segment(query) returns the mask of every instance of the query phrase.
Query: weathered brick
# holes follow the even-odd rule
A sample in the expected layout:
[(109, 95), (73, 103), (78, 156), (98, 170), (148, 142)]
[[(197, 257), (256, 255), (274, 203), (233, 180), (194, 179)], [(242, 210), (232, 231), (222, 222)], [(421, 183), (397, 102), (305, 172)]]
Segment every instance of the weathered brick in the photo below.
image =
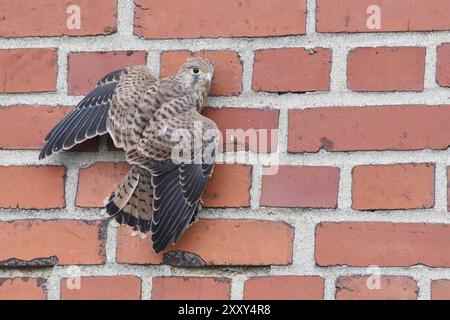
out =
[(160, 63), (160, 71), (161, 77), (165, 77), (175, 75), (178, 71), (180, 66), (185, 63), (188, 58), (194, 56), (206, 57), (214, 66), (214, 75), (210, 92), (210, 95), (215, 96), (226, 96), (239, 95), (242, 90), (242, 77), (243, 67), (238, 53), (234, 51), (224, 51), (202, 51), (193, 53), (189, 51), (166, 51), (161, 54)]
[(358, 166), (353, 169), (352, 198), (352, 208), (358, 210), (406, 209), (426, 208), (430, 208), (434, 207), (434, 180), (435, 166), (432, 164), (400, 164), (396, 165), (376, 165)]
[(34, 209), (42, 209), (63, 208), (65, 205), (64, 190), (65, 168), (58, 166), (16, 166), (14, 167), (0, 166), (0, 193), (2, 196), (0, 200), (0, 207), (5, 208)]
[[(223, 144), (222, 150), (237, 151), (249, 151), (266, 153), (267, 152), (275, 152), (277, 148), (278, 122), (279, 110), (263, 109), (236, 108), (205, 108), (203, 114), (214, 121), (221, 131)], [(243, 130), (242, 134), (239, 130)]]
[(60, 282), (60, 298), (63, 300), (141, 300), (141, 284), (142, 282), (140, 278), (133, 276), (123, 275), (125, 276), (103, 276), (81, 277), (76, 279), (70, 278), (63, 278)]
[(338, 265), (359, 266), (368, 266), (372, 265), (383, 266), (410, 266), (421, 264), (431, 267), (450, 267), (450, 257), (447, 253), (450, 239), (449, 226), (441, 224), (421, 223), (362, 222), (322, 222), (316, 227), (315, 254), (316, 263), (320, 266), (334, 266)]
[(0, 93), (17, 93), (40, 92), (56, 91), (57, 64), (57, 53), (55, 49), (50, 49), (40, 48), (38, 49), (6, 49), (0, 50), (0, 85)]
[(216, 164), (214, 168), (213, 174), (211, 179), (208, 183), (205, 191), (202, 196), (202, 199), (205, 207), (250, 207), (250, 192), (252, 177), (252, 166), (232, 164), (228, 165), (222, 164)]
[[(143, 0), (136, 0), (134, 34), (149, 39), (172, 38), (258, 37), (305, 34), (306, 8), (306, 0), (280, 0), (275, 2), (268, 0), (238, 0), (226, 1), (180, 0), (167, 1)], [(177, 19), (168, 19), (168, 17), (177, 17)]]
[(446, 87), (450, 87), (450, 43), (446, 43), (441, 45), (437, 48), (437, 71), (436, 80), (439, 86)]
[(126, 163), (116, 163), (98, 162), (88, 167), (80, 169), (78, 186), (76, 200), (76, 205), (80, 207), (102, 207), (104, 206), (103, 202), (105, 198), (109, 196), (113, 190), (114, 185), (118, 184), (130, 169), (130, 165)]
[(105, 52), (71, 52), (68, 57), (68, 95), (85, 95), (94, 89), (98, 81), (110, 72), (127, 67), (138, 65), (145, 65), (147, 60), (147, 54), (143, 51), (109, 51)]
[(431, 284), (431, 299), (434, 300), (450, 300), (450, 280), (444, 279), (441, 279), (437, 280), (433, 280)]
[(436, 150), (446, 149), (450, 144), (450, 133), (447, 126), (450, 121), (450, 105), (435, 106), (413, 105), (406, 105), (402, 106), (339, 107), (310, 108), (302, 110), (289, 110), (289, 119), (288, 152), (317, 152), (323, 149), (327, 151), (356, 151), (411, 150), (431, 149)]
[(353, 91), (367, 92), (380, 91), (388, 92), (397, 91), (423, 91), (424, 87), (425, 56), (427, 51), (422, 47), (377, 47), (375, 48), (357, 48), (350, 52), (348, 56), (347, 71), (347, 84), (349, 89)]
[[(425, 1), (421, 0), (318, 0), (316, 17), (317, 23), (317, 32), (380, 32), (413, 31), (450, 30), (450, 3), (445, 0), (429, 0)], [(379, 6), (381, 17), (381, 24), (379, 29), (369, 29), (367, 22), (369, 18), (373, 15), (373, 10), (367, 10), (374, 5)]]
[[(262, 182), (260, 202), (261, 206), (282, 207), (297, 207), (320, 208), (336, 208), (339, 185), (339, 178), (340, 172), (339, 168), (329, 167), (288, 166), (279, 166), (277, 174), (265, 175), (262, 176)], [(270, 167), (275, 171), (277, 167)]]
[[(194, 265), (256, 265), (286, 265), (292, 263), (292, 244), (294, 233), (292, 226), (280, 221), (242, 220), (211, 220), (201, 219), (187, 231), (176, 246), (169, 246), (166, 250), (166, 259), (180, 265), (185, 263), (183, 257), (170, 259), (170, 252), (182, 251), (195, 256)], [(117, 262), (135, 264), (161, 264), (163, 260), (163, 253), (156, 255), (152, 253), (150, 236), (145, 239), (130, 236), (130, 227), (121, 227), (117, 239)]]
[(331, 50), (322, 48), (307, 49), (303, 48), (283, 48), (281, 49), (268, 49), (260, 50), (255, 52), (252, 88), (255, 91), (280, 92), (298, 92), (321, 91), (329, 91), (330, 87), (330, 76), (332, 56)]
[(380, 276), (379, 279), (373, 279), (377, 276), (347, 276), (343, 277), (339, 277), (336, 282), (336, 300), (413, 300), (417, 299), (418, 288), (415, 280), (409, 277), (395, 276)]
[(244, 293), (244, 299), (253, 300), (322, 300), (324, 296), (324, 281), (321, 277), (315, 276), (271, 276), (267, 277), (261, 277), (251, 278), (245, 282)]
[[(2, 17), (0, 20), (0, 37), (53, 36), (76, 36), (107, 35), (116, 32), (117, 0), (35, 0), (31, 1), (27, 0), (16, 0), (12, 1), (0, 1), (0, 10)], [(72, 28), (73, 22), (74, 12), (70, 5), (75, 5), (79, 7), (80, 18), (80, 28)]]
[(60, 265), (83, 264), (103, 264), (105, 260), (104, 247), (104, 221), (60, 220), (16, 220), (9, 222), (0, 222), (0, 228), (2, 231), (0, 234), (0, 265), (16, 267), (17, 266), (52, 266), (56, 264)]
[(47, 300), (46, 280), (42, 278), (0, 278), (0, 300)]
[(194, 277), (155, 277), (152, 281), (152, 300), (223, 300), (230, 299), (231, 280), (227, 278)]

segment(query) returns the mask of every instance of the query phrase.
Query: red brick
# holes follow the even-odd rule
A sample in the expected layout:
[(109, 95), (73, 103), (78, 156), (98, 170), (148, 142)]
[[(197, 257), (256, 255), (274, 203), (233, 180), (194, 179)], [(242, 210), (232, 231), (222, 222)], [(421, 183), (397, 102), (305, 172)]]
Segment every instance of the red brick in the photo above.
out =
[[(317, 21), (317, 32), (378, 32), (411, 31), (450, 30), (450, 3), (445, 0), (429, 0), (425, 1), (421, 0), (318, 0), (316, 17)], [(367, 21), (373, 12), (367, 13), (368, 7), (372, 5), (376, 5), (380, 8), (381, 14), (381, 28), (378, 30), (372, 30), (367, 28)]]
[(434, 300), (450, 300), (450, 280), (445, 279), (442, 279), (438, 280), (433, 280), (431, 286), (431, 299)]
[[(141, 300), (141, 279), (134, 276), (128, 276), (103, 276), (85, 277), (75, 280), (68, 278), (61, 279), (60, 286), (60, 296), (62, 300)], [(79, 288), (75, 286), (79, 284)]]
[(194, 277), (153, 277), (152, 294), (152, 300), (223, 300), (230, 299), (231, 281), (227, 278)]
[(339, 185), (339, 177), (340, 173), (339, 168), (327, 167), (287, 166), (280, 166), (277, 173), (273, 175), (262, 175), (262, 183), (260, 203), (262, 206), (281, 207), (296, 207), (319, 208), (336, 208)]
[[(138, 236), (133, 237), (130, 235), (131, 231), (131, 228), (127, 226), (123, 226), (118, 229), (117, 239), (116, 256), (116, 262), (124, 264), (149, 265), (159, 265), (163, 263), (163, 253), (155, 254), (152, 249), (151, 237), (149, 234), (146, 239), (142, 239)], [(184, 241), (184, 238), (180, 241)]]
[(0, 278), (0, 300), (47, 300), (46, 280), (42, 278)]
[[(158, 1), (152, 0), (136, 0), (135, 21), (134, 34), (149, 39), (168, 38), (247, 37), (281, 36), (288, 35), (305, 34), (306, 0), (280, 0), (276, 2), (269, 0), (251, 0), (213, 1), (191, 0)], [(177, 17), (177, 19), (168, 19), (168, 17)]]
[[(238, 151), (243, 150), (257, 152), (275, 152), (277, 148), (278, 120), (279, 116), (279, 110), (263, 109), (233, 108), (205, 108), (203, 114), (214, 121), (218, 126), (221, 132), (223, 139), (223, 150)], [(236, 141), (236, 136), (240, 132), (232, 132), (241, 128), (246, 133), (248, 129), (248, 137), (250, 138), (245, 137), (245, 141), (241, 140)], [(255, 135), (256, 139), (249, 140)], [(227, 135), (227, 129), (231, 133)]]
[(3, 149), (41, 149), (44, 139), (47, 134), (56, 124), (60, 120), (72, 109), (67, 107), (62, 107), (23, 105), (14, 105), (16, 106), (0, 107), (0, 147)]
[(104, 206), (103, 202), (106, 197), (110, 195), (113, 190), (114, 185), (118, 184), (130, 169), (130, 165), (126, 163), (117, 163), (97, 162), (88, 167), (80, 169), (78, 186), (76, 200), (76, 205), (80, 207), (102, 207)]
[[(61, 36), (65, 35), (70, 36), (105, 35), (114, 33), (116, 30), (117, 0), (35, 0), (31, 1), (27, 0), (15, 0), (13, 1), (4, 1), (0, 2), (0, 11), (3, 17), (0, 20), (0, 37), (7, 37), (49, 36)], [(81, 20), (80, 29), (68, 29), (67, 22), (72, 15), (72, 10), (67, 13), (69, 5), (76, 5), (80, 7), (80, 12)]]
[(244, 299), (251, 300), (322, 300), (324, 296), (324, 281), (321, 277), (315, 276), (272, 276), (266, 277), (251, 278), (245, 282), (244, 293)]
[(301, 110), (289, 110), (289, 119), (288, 152), (317, 152), (323, 149), (327, 151), (348, 151), (415, 150), (427, 149), (440, 150), (446, 149), (450, 144), (450, 133), (447, 126), (450, 121), (450, 105), (438, 106), (412, 105), (402, 106), (339, 107), (312, 108)]
[(85, 264), (103, 264), (105, 260), (104, 251), (104, 221), (60, 220), (16, 220), (9, 222), (0, 222), (0, 261), (0, 265), (15, 266), (50, 266), (55, 264), (56, 261), (58, 265)]
[(40, 48), (38, 49), (8, 49), (0, 50), (0, 85), (0, 93), (17, 93), (40, 92), (56, 91), (57, 63), (57, 53), (55, 49), (50, 49)]
[(399, 164), (397, 165), (378, 165), (358, 166), (353, 169), (352, 198), (352, 208), (358, 210), (405, 209), (428, 208), (434, 207), (434, 179), (435, 167), (431, 164)]
[(252, 166), (232, 164), (234, 165), (217, 164), (214, 169), (212, 178), (208, 183), (207, 187), (202, 197), (205, 207), (250, 207), (250, 195), (252, 168)]
[(252, 89), (256, 91), (281, 92), (329, 91), (330, 87), (330, 76), (332, 56), (331, 50), (322, 48), (317, 48), (309, 50), (302, 48), (284, 48), (280, 49), (272, 49), (260, 50), (255, 52)]
[[(49, 131), (67, 114), (73, 109), (69, 107), (42, 106), (32, 105), (13, 105), (15, 106), (0, 107), (0, 148), (5, 149), (32, 149), (30, 150), (42, 149), (44, 139)], [(98, 139), (91, 139), (86, 142), (76, 146), (73, 150), (80, 151), (96, 151), (98, 147)]]
[(361, 276), (339, 277), (336, 283), (336, 300), (413, 300), (417, 299), (417, 294), (419, 290), (416, 281), (409, 277), (393, 276), (381, 276), (379, 279), (379, 288), (376, 283), (375, 274), (369, 278), (368, 276)]
[(169, 51), (161, 53), (160, 70), (161, 77), (165, 77), (175, 75), (178, 71), (180, 66), (185, 63), (189, 57), (196, 56), (206, 57), (214, 66), (214, 75), (210, 95), (215, 96), (226, 96), (239, 95), (242, 90), (242, 77), (243, 67), (238, 53), (234, 51), (202, 51), (194, 53), (189, 51)]
[(22, 166), (12, 167), (0, 166), (0, 193), (2, 196), (0, 199), (0, 207), (5, 208), (34, 209), (44, 209), (61, 208), (65, 207), (64, 188), (65, 168), (57, 166)]
[(111, 51), (107, 52), (73, 52), (68, 55), (68, 95), (85, 95), (94, 89), (98, 81), (110, 72), (120, 69), (136, 65), (145, 65), (147, 61), (147, 54), (143, 51)]
[(368, 266), (372, 265), (383, 266), (410, 266), (421, 264), (431, 267), (450, 267), (450, 257), (448, 253), (448, 244), (450, 240), (449, 225), (437, 224), (415, 223), (367, 222), (323, 222), (318, 225), (316, 229), (315, 254), (316, 263), (320, 266), (335, 266), (339, 265), (358, 266)]
[(436, 80), (439, 86), (446, 87), (450, 87), (450, 43), (446, 43), (439, 46), (437, 50), (437, 71)]
[(374, 48), (357, 48), (350, 52), (348, 56), (347, 77), (348, 88), (353, 91), (363, 91), (367, 92), (380, 91), (390, 92), (393, 91), (423, 91), (424, 87), (424, 80), (425, 60), (426, 50), (422, 47), (378, 47)]
[[(283, 265), (292, 264), (292, 244), (294, 233), (292, 226), (280, 221), (242, 220), (211, 220), (201, 219), (187, 231), (176, 246), (169, 246), (168, 251), (182, 251), (192, 253), (202, 259), (205, 265), (234, 265), (238, 266)], [(119, 231), (117, 241), (117, 262), (135, 264), (161, 264), (163, 260), (163, 253), (156, 255), (152, 253), (150, 236), (145, 239), (129, 236), (131, 228), (123, 227)]]

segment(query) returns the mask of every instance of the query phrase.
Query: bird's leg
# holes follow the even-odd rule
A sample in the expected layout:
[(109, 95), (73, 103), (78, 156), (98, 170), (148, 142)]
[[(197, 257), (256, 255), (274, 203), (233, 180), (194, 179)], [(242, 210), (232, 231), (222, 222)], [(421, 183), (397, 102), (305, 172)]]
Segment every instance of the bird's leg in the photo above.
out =
[(131, 231), (130, 233), (131, 237), (134, 237), (138, 235), (139, 233), (139, 228), (138, 230), (137, 226), (134, 226)]
[(141, 239), (146, 239), (147, 235), (147, 233), (145, 233), (139, 232), (139, 235)]

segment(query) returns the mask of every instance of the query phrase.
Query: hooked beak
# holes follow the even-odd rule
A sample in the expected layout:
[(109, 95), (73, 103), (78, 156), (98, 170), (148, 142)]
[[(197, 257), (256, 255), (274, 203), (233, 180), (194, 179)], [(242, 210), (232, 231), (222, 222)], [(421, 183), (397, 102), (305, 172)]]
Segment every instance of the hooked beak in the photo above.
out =
[(212, 73), (208, 73), (210, 72), (206, 73), (203, 73), (202, 76), (205, 81), (210, 85), (212, 81), (212, 77), (213, 77)]

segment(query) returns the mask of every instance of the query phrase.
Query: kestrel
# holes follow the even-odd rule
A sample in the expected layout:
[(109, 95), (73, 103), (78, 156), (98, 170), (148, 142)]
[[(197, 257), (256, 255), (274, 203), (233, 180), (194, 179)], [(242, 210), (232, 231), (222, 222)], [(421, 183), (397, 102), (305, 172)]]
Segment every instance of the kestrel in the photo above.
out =
[[(143, 237), (150, 231), (153, 243), (153, 250), (157, 253), (165, 249), (170, 242), (175, 244), (190, 225), (196, 222), (202, 194), (214, 168), (214, 157), (218, 139), (218, 129), (213, 121), (201, 115), (210, 88), (214, 70), (212, 64), (203, 58), (189, 58), (175, 76), (159, 79), (154, 76), (147, 66), (135, 66), (112, 72), (99, 81), (96, 88), (83, 99), (70, 114), (63, 119), (48, 133), (39, 157), (41, 159), (63, 150), (67, 150), (88, 139), (108, 133), (111, 137), (115, 146), (124, 150), (127, 162), (133, 166), (105, 202), (105, 211), (119, 223), (131, 226), (134, 234), (140, 233)], [(181, 154), (181, 160), (175, 159)]]

